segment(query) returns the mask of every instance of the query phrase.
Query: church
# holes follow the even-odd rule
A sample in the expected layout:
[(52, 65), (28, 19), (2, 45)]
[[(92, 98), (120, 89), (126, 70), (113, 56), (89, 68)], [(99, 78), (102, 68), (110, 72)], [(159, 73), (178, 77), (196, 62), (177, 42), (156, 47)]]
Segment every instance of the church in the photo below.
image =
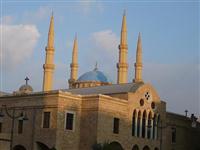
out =
[(74, 40), (74, 44), (72, 52), (72, 61), (70, 65), (71, 71), (69, 81), (69, 88), (63, 89), (53, 90), (53, 81), (55, 65), (54, 62), (54, 55), (55, 51), (54, 44), (54, 15), (51, 16), (47, 45), (45, 49), (46, 53), (45, 62), (43, 66), (44, 73), (43, 78), (43, 90), (39, 92), (34, 92), (32, 87), (28, 83), (29, 78), (26, 78), (26, 83), (17, 90), (12, 93), (0, 92), (0, 150), (96, 150), (101, 150), (105, 149), (114, 150), (200, 150), (200, 124), (195, 116), (184, 116), (174, 113), (166, 111), (166, 102), (162, 100), (156, 90), (150, 83), (146, 83), (142, 77), (143, 66), (142, 57), (142, 38), (139, 32), (136, 51), (135, 74), (131, 83), (127, 82), (128, 70), (127, 56), (128, 52), (126, 14), (124, 13), (122, 18), (121, 37), (119, 45), (119, 59), (117, 63), (117, 81), (115, 85), (96, 65), (95, 69), (78, 76), (78, 40), (76, 35)]

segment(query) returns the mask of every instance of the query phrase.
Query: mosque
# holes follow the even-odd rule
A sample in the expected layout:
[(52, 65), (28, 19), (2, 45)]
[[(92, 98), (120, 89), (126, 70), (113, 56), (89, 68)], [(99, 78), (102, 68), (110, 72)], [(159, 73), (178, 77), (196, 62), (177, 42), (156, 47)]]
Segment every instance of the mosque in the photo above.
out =
[(135, 67), (135, 75), (131, 83), (127, 82), (128, 70), (127, 55), (128, 50), (127, 35), (126, 14), (124, 13), (122, 21), (121, 36), (119, 47), (119, 59), (117, 63), (117, 83), (113, 84), (109, 78), (101, 71), (96, 67), (91, 71), (85, 73), (78, 78), (78, 46), (77, 37), (75, 37), (72, 55), (72, 61), (70, 65), (71, 71), (68, 89), (63, 89), (53, 90), (53, 79), (55, 66), (54, 63), (54, 55), (55, 51), (54, 44), (54, 15), (51, 16), (47, 45), (45, 49), (46, 53), (45, 62), (43, 66), (44, 71), (43, 82), (43, 90), (39, 92), (34, 92), (32, 87), (28, 83), (29, 78), (26, 78), (26, 84), (21, 86), (18, 90), (12, 93), (0, 93), (0, 150), (95, 150), (174, 150), (200, 150), (200, 124), (194, 115), (190, 117), (181, 115), (166, 111), (166, 103), (159, 96), (155, 88), (149, 83), (145, 83), (142, 77), (142, 71), (143, 67), (142, 58), (142, 39), (140, 33), (138, 36)]

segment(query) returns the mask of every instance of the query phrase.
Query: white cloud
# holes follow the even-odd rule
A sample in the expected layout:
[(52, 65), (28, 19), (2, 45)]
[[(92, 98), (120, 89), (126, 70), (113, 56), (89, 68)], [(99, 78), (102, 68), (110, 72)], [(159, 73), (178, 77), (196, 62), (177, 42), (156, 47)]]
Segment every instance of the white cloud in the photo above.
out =
[(35, 22), (43, 20), (45, 18), (50, 16), (53, 10), (48, 6), (43, 6), (39, 7), (36, 11), (31, 11), (25, 12), (23, 15), (23, 19), (21, 19), (25, 21), (23, 22), (30, 22), (28, 23), (33, 22), (35, 23)]
[(1, 51), (0, 56), (3, 60), (3, 66), (6, 65), (6, 69), (12, 68), (19, 64), (31, 56), (35, 47), (37, 42), (40, 35), (38, 30), (36, 26), (34, 25), (24, 25), (20, 24), (22, 25), (0, 25), (0, 34), (2, 35), (2, 39), (0, 41), (0, 48), (1, 46), (0, 53)]
[(80, 4), (80, 8), (78, 10), (82, 12), (84, 15), (85, 13), (85, 15), (90, 13), (90, 11), (91, 13), (93, 8), (95, 8), (96, 11), (102, 12), (104, 9), (102, 2), (100, 2), (96, 0), (90, 0), (84, 1), (86, 0), (82, 0), (78, 3)]
[(119, 43), (119, 39), (115, 33), (114, 33), (110, 30), (103, 30), (105, 31), (101, 31), (92, 33), (91, 37), (92, 41), (95, 45), (98, 48), (104, 51), (110, 52), (109, 53), (109, 54), (113, 54), (113, 52), (116, 53), (116, 49), (117, 49)]
[(46, 6), (42, 7), (40, 7), (35, 13), (34, 15), (36, 19), (37, 18), (42, 19), (48, 16), (50, 16), (51, 12), (53, 11), (50, 7)]
[(13, 17), (11, 16), (7, 16), (9, 15), (1, 17), (1, 24), (11, 24), (13, 21)]
[[(84, 68), (80, 67), (80, 72), (83, 72), (88, 71), (92, 69), (94, 69), (95, 63), (98, 62), (98, 69), (104, 72), (110, 76), (111, 78), (112, 76), (112, 81), (115, 81), (116, 77), (116, 71), (117, 73), (116, 66), (118, 55), (119, 49), (118, 51), (119, 38), (113, 31), (108, 29), (109, 30), (104, 30), (92, 33), (89, 38), (89, 41), (87, 38), (85, 44), (88, 45), (89, 45), (89, 47), (83, 50), (81, 48), (80, 51), (79, 51), (81, 56), (80, 61), (82, 61), (81, 66), (85, 66), (83, 67)], [(80, 52), (84, 51), (84, 53), (82, 53)], [(85, 59), (85, 58), (89, 58), (90, 59)]]

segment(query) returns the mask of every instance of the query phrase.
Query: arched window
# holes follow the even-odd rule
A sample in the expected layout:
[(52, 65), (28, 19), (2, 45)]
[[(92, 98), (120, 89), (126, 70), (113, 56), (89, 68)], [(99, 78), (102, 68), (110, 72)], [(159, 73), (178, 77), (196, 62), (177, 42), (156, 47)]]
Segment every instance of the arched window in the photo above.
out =
[(142, 123), (142, 137), (145, 138), (146, 124), (146, 120), (147, 116), (146, 111), (143, 112)]
[(138, 113), (137, 127), (137, 135), (139, 138), (140, 134), (141, 126), (140, 126), (141, 112), (140, 110)]
[(155, 137), (156, 135), (156, 139), (158, 139), (161, 128), (158, 127), (162, 126), (161, 123), (160, 119), (160, 115), (158, 113), (156, 123), (156, 132), (157, 130)]
[(150, 150), (150, 149), (147, 145), (142, 149), (145, 150)]
[(134, 145), (132, 149), (133, 150), (139, 150), (139, 149), (138, 145)]
[(151, 137), (151, 131), (152, 127), (151, 123), (152, 119), (152, 113), (150, 112), (148, 116), (148, 123), (147, 134), (147, 138), (150, 139)]
[(159, 150), (157, 147), (153, 150)]
[(135, 133), (136, 131), (137, 126), (136, 121), (136, 110), (134, 110), (132, 118), (132, 136), (135, 136), (137, 134)]
[(154, 114), (153, 121), (153, 139), (156, 139), (156, 135), (154, 134), (158, 134), (156, 132), (156, 125), (157, 127), (156, 121), (156, 117), (157, 119), (156, 114)]
[(120, 143), (115, 141), (113, 143), (112, 141), (109, 145), (108, 149), (119, 150), (123, 150), (123, 149)]
[(36, 142), (37, 144), (37, 149), (40, 150), (50, 150), (50, 148), (46, 145), (45, 144), (40, 142)]
[(15, 150), (25, 150), (27, 149), (23, 146), (21, 145), (17, 145), (12, 149)]

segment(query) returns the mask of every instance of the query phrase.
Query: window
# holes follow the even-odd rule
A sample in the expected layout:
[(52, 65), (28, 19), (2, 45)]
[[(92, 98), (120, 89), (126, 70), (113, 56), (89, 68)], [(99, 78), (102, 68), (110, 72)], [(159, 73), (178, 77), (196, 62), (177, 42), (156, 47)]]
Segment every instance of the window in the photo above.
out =
[(2, 122), (0, 122), (0, 133), (2, 133)]
[(138, 114), (137, 127), (137, 135), (139, 138), (140, 134), (141, 127), (140, 123), (141, 115), (141, 111), (139, 111)]
[(174, 128), (171, 128), (172, 132), (172, 138), (171, 136), (172, 140), (172, 143), (176, 143), (176, 128), (172, 127)]
[(135, 133), (136, 127), (136, 111), (134, 111), (132, 119), (132, 136), (135, 136), (137, 134)]
[(150, 98), (150, 93), (148, 92), (146, 92), (145, 96), (146, 100), (149, 100)]
[(18, 123), (18, 134), (22, 134), (23, 132), (23, 120), (19, 120)]
[(119, 118), (114, 118), (113, 127), (113, 133), (114, 133), (118, 134), (119, 132)]
[(151, 120), (150, 116), (148, 120), (147, 133), (147, 138), (150, 139), (151, 137), (151, 131), (152, 127), (151, 124)]
[(145, 138), (146, 126), (146, 120), (147, 116), (146, 111), (143, 112), (142, 123), (142, 137)]
[(71, 112), (67, 112), (66, 115), (66, 124), (65, 129), (68, 130), (74, 130), (74, 122), (75, 114)]
[(157, 139), (156, 134), (157, 134), (156, 131), (157, 131), (156, 128), (157, 127), (156, 120), (156, 115), (154, 115), (153, 122), (153, 138), (156, 139)]
[(50, 112), (44, 112), (43, 115), (43, 128), (49, 128), (50, 126)]
[(140, 99), (140, 106), (144, 106), (144, 99)]

